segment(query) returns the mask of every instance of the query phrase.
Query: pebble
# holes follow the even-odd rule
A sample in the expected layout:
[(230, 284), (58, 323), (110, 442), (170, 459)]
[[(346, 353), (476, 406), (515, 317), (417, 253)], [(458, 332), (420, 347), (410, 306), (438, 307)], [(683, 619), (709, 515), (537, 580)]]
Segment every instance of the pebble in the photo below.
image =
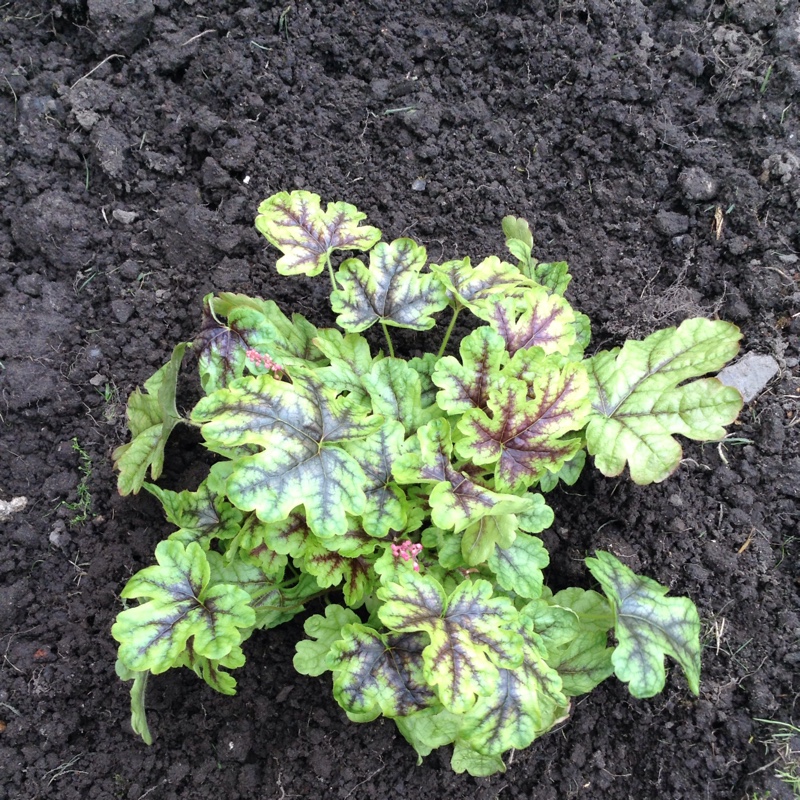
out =
[(719, 183), (710, 174), (700, 167), (691, 167), (683, 170), (679, 175), (677, 182), (680, 189), (685, 199), (692, 201), (708, 201), (716, 197), (719, 190)]
[(689, 217), (680, 213), (663, 210), (656, 215), (655, 224), (656, 229), (663, 234), (670, 237), (677, 236), (687, 232), (689, 228)]
[(743, 397), (744, 402), (751, 402), (764, 388), (771, 379), (778, 373), (780, 368), (776, 360), (768, 355), (749, 352), (744, 355), (739, 361), (722, 369), (717, 376), (722, 383), (737, 389)]

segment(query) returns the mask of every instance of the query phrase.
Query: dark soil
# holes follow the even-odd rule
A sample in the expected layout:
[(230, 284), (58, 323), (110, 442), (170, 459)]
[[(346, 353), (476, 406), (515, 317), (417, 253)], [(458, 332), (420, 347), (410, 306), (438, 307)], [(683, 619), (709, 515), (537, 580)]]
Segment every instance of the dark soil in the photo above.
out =
[[(28, 505), (0, 527), (0, 798), (400, 798), (717, 798), (788, 797), (763, 718), (799, 722), (800, 658), (798, 603), (800, 248), (800, 12), (784, 0), (535, 0), (522, 4), (497, 0), (259, 3), (242, 0), (13, 0), (0, 6), (0, 189), (0, 500), (26, 496)], [(569, 296), (594, 322), (594, 347), (608, 347), (698, 314), (733, 320), (744, 330), (744, 350), (773, 355), (782, 372), (742, 414), (728, 446), (688, 444), (680, 471), (660, 486), (641, 487), (588, 472), (574, 489), (552, 495), (557, 520), (547, 539), (553, 587), (592, 584), (581, 557), (601, 547), (698, 604), (704, 624), (704, 675), (699, 699), (691, 695), (679, 670), (672, 670), (663, 696), (636, 702), (614, 678), (576, 704), (569, 724), (513, 756), (504, 775), (479, 780), (451, 773), (447, 748), (421, 764), (391, 723), (350, 724), (331, 697), (329, 680), (297, 677), (290, 665), (303, 618), (249, 640), (236, 698), (219, 696), (186, 670), (151, 680), (149, 719), (157, 741), (148, 748), (129, 731), (128, 689), (114, 674), (115, 644), (109, 634), (126, 578), (152, 561), (154, 545), (170, 531), (152, 497), (117, 497), (109, 453), (125, 439), (124, 400), (198, 328), (203, 294), (227, 289), (268, 297), (322, 325), (331, 324), (326, 283), (278, 278), (272, 251), (252, 226), (259, 200), (296, 187), (356, 204), (389, 239), (410, 234), (426, 244), (432, 261), (503, 251), (499, 220), (511, 212), (532, 222), (540, 260), (568, 259), (574, 276)], [(169, 447), (174, 481), (196, 451), (184, 434)], [(406, 336), (401, 345), (410, 351), (426, 344), (422, 336)]]

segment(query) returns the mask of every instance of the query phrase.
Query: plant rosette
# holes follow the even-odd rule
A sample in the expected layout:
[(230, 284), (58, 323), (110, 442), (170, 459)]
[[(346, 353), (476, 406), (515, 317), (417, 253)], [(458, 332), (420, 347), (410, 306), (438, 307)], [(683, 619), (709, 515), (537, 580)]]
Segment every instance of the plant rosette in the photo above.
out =
[[(504, 770), (503, 753), (523, 748), (568, 716), (572, 700), (615, 673), (637, 699), (655, 695), (665, 687), (665, 656), (677, 661), (693, 694), (700, 690), (700, 622), (694, 603), (633, 572), (607, 551), (585, 560), (598, 589), (569, 588), (553, 594), (543, 583), (549, 555), (538, 535), (554, 521), (545, 496), (560, 483), (575, 484), (589, 453), (603, 475), (618, 476), (626, 466), (638, 485), (662, 481), (679, 466), (682, 451), (675, 434), (698, 440), (719, 440), (742, 407), (741, 395), (711, 376), (737, 353), (740, 333), (732, 323), (696, 319), (588, 357), (589, 319), (573, 309), (564, 294), (570, 279), (565, 262), (538, 263), (527, 222), (511, 216), (502, 221), (512, 263), (492, 255), (474, 266), (469, 258), (428, 265), (425, 248), (407, 237), (388, 243), (354, 206), (339, 201), (322, 209), (318, 195), (300, 191), (276, 194), (261, 204), (255, 227), (283, 254), (276, 263), (280, 274), (313, 276), (327, 270), (332, 285), (331, 304), (341, 330), (317, 327), (299, 314), (287, 318), (274, 302), (226, 292), (205, 297), (201, 330), (194, 342), (178, 344), (170, 360), (130, 397), (126, 413), (132, 439), (114, 452), (122, 495), (147, 490), (159, 499), (175, 531), (155, 548), (156, 563), (131, 577), (121, 597), (140, 601), (120, 613), (111, 633), (119, 644), (117, 672), (132, 685), (132, 725), (147, 743), (152, 741), (144, 712), (147, 678), (181, 666), (190, 668), (219, 692), (234, 694), (236, 683), (230, 671), (244, 664), (242, 643), (255, 629), (279, 626), (317, 598), (325, 598), (324, 613), (309, 616), (293, 664), (304, 675), (332, 674), (333, 695), (353, 722), (389, 716), (421, 757), (451, 744), (453, 770), (481, 776)], [(163, 470), (165, 443), (176, 424), (196, 426), (216, 461), (196, 491), (172, 492), (154, 485)], [(428, 331), (448, 307), (451, 319), (437, 352), (408, 359), (396, 355), (390, 328)], [(177, 412), (175, 384), (187, 348), (195, 353), (203, 397), (186, 417)], [(468, 311), (480, 325), (460, 341), (457, 355), (444, 355), (457, 317)], [(377, 322), (385, 334), (386, 352), (373, 352), (363, 332)], [(365, 258), (348, 256), (334, 269), (332, 254), (341, 250), (367, 253)]]

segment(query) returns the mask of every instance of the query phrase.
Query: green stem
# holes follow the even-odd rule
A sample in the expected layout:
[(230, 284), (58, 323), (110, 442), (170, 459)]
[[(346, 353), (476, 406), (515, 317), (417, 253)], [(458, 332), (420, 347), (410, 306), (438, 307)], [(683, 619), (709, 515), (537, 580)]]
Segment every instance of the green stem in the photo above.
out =
[(332, 287), (332, 292), (337, 290), (334, 273), (330, 257), (330, 251), (326, 255), (326, 260), (330, 279)]
[(141, 737), (146, 744), (151, 745), (153, 741), (147, 722), (145, 700), (147, 684), (150, 673), (149, 671), (137, 672), (131, 690), (131, 725), (135, 733), (141, 736)]
[(437, 358), (441, 358), (444, 353), (454, 328), (457, 319), (461, 309), (455, 306), (452, 317), (437, 355)]
[(395, 355), (393, 345), (389, 333), (388, 328), (385, 322), (381, 321), (382, 326), (385, 334), (389, 352), (389, 356), (393, 358)]

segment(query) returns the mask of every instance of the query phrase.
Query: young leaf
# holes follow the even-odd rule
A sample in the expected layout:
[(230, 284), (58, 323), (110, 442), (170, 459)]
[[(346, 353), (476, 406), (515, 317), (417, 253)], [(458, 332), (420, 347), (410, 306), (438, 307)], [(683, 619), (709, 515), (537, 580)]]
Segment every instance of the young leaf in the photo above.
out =
[(576, 340), (575, 315), (569, 303), (560, 295), (551, 293), (542, 287), (533, 287), (526, 290), (521, 298), (493, 297), (481, 302), (473, 312), (482, 319), (486, 320), (505, 342), (507, 351), (512, 355), (521, 349), (540, 347), (547, 353), (567, 354)]
[(532, 484), (547, 471), (556, 472), (582, 447), (579, 438), (562, 438), (583, 426), (588, 410), (588, 384), (585, 370), (578, 364), (568, 364), (563, 371), (551, 366), (540, 373), (531, 385), (515, 379), (506, 380), (497, 388), (490, 389), (487, 404), (492, 416), (480, 409), (474, 409), (464, 414), (458, 425), (463, 437), (456, 446), (459, 455), (481, 465), (495, 463), (495, 485), (499, 490), (516, 492)]
[(601, 352), (586, 362), (589, 374), (592, 408), (586, 433), (587, 446), (599, 470), (606, 476), (616, 476), (622, 472), (627, 461), (633, 482), (640, 484), (662, 481), (678, 467), (683, 453), (673, 433), (700, 440), (717, 440), (725, 435), (724, 426), (734, 421), (742, 406), (742, 398), (736, 389), (724, 386), (715, 378), (687, 381), (719, 369), (738, 352), (740, 331), (730, 323), (691, 318), (675, 328), (661, 330), (640, 341), (628, 341), (622, 348)]
[(549, 611), (556, 615), (567, 614), (568, 625), (560, 627), (547, 622), (547, 614), (541, 612), (541, 607), (530, 604), (520, 613), (529, 615), (534, 621), (534, 629), (541, 632), (547, 651), (547, 663), (561, 675), (564, 693), (569, 696), (576, 696), (590, 691), (614, 672), (611, 656), (615, 650), (607, 646), (607, 633), (614, 625), (614, 614), (607, 600), (596, 592), (573, 587), (561, 591), (549, 599)]
[(238, 508), (247, 511), (254, 510), (264, 522), (276, 522), (285, 518), (297, 506), (304, 506), (310, 528), (320, 537), (342, 535), (347, 527), (346, 514), (360, 515), (365, 508), (364, 474), (356, 459), (337, 445), (341, 442), (364, 438), (380, 427), (381, 417), (368, 416), (361, 405), (324, 387), (312, 372), (297, 367), (291, 385), (265, 376), (242, 379), (200, 401), (191, 416), (202, 425), (203, 434), (208, 441), (230, 447), (248, 443), (258, 444), (264, 448), (261, 452), (239, 458), (227, 483), (227, 495)]
[(520, 532), (516, 536), (512, 544), (508, 548), (496, 547), (488, 559), (488, 566), (494, 573), (498, 584), (503, 588), (521, 597), (535, 599), (541, 595), (543, 583), (543, 570), (549, 563), (549, 556), (540, 539)]
[(394, 719), (399, 731), (419, 755), (418, 764), (422, 764), (422, 758), (428, 755), (436, 748), (450, 744), (456, 741), (463, 723), (463, 715), (454, 713), (442, 708), (418, 712)]
[[(196, 491), (173, 492), (149, 483), (142, 484), (145, 489), (160, 500), (168, 521), (180, 529), (170, 535), (170, 539), (182, 541), (185, 545), (192, 541), (197, 541), (207, 550), (212, 538), (229, 539), (234, 537), (241, 528), (243, 516), (242, 512), (231, 505), (224, 496), (224, 479), (221, 475), (220, 470), (216, 469), (200, 485)], [(223, 461), (214, 466), (227, 466)]]
[(388, 244), (380, 241), (369, 254), (370, 265), (368, 269), (359, 259), (348, 259), (341, 264), (336, 276), (340, 288), (331, 293), (331, 309), (338, 314), (337, 323), (348, 332), (364, 331), (377, 321), (387, 325), (422, 331), (430, 329), (436, 323), (432, 316), (447, 305), (446, 289), (434, 275), (421, 273), (427, 258), (425, 249), (409, 239), (400, 239)]
[(334, 673), (333, 689), (335, 698), (348, 714), (356, 715), (360, 719), (377, 717), (381, 713), (389, 718), (404, 716), (434, 705), (438, 700), (425, 679), (422, 653), (427, 644), (427, 637), (419, 633), (383, 635), (361, 624), (351, 624), (342, 629), (342, 637), (333, 643), (327, 663)]
[(449, 355), (440, 359), (432, 376), (432, 380), (440, 389), (437, 395), (437, 402), (440, 408), (450, 414), (462, 413), (473, 408), (486, 409), (489, 388), (496, 384), (502, 368), (508, 360), (504, 340), (487, 325), (477, 329), (463, 339), (460, 344), (461, 362)]
[(257, 356), (269, 356), (269, 363), (279, 364), (284, 369), (294, 365), (316, 365), (324, 362), (323, 354), (315, 347), (313, 341), (318, 334), (317, 329), (300, 314), (294, 314), (291, 320), (285, 316), (275, 302), (232, 293), (222, 293), (218, 296), (208, 295), (204, 301), (203, 325), (195, 343), (198, 353), (198, 368), (203, 388), (207, 394), (227, 386), (234, 380), (243, 376), (246, 370), (253, 374), (264, 374), (270, 371), (259, 363)]
[(133, 576), (120, 594), (124, 598), (148, 598), (148, 602), (121, 612), (112, 628), (112, 636), (120, 643), (119, 659), (128, 669), (136, 671), (150, 670), (156, 675), (172, 667), (185, 649), (191, 637), (193, 652), (213, 660), (224, 659), (242, 640), (242, 629), (250, 628), (256, 622), (248, 593), (237, 586), (222, 584), (209, 586), (210, 568), (206, 555), (199, 544), (192, 542), (186, 547), (180, 542), (167, 540), (160, 542), (156, 549), (157, 566), (148, 567)]
[(558, 485), (559, 481), (569, 486), (574, 485), (579, 478), (585, 465), (586, 459), (586, 451), (582, 448), (569, 460), (564, 463), (559, 471), (555, 473), (547, 473), (542, 476), (539, 482), (538, 487), (541, 491), (546, 493), (551, 491)]
[(494, 297), (518, 297), (532, 284), (516, 267), (494, 256), (490, 256), (482, 261), (478, 266), (473, 267), (468, 256), (459, 261), (450, 261), (440, 265), (432, 264), (431, 268), (439, 277), (451, 296), (451, 302), (457, 310), (466, 307), (473, 311), (478, 308), (481, 301)]
[(365, 557), (347, 558), (337, 552), (330, 550), (318, 539), (314, 539), (308, 544), (300, 566), (303, 571), (313, 576), (322, 589), (341, 585), (345, 600), (349, 607), (356, 608), (362, 605), (366, 597), (373, 589), (377, 581), (370, 567), (370, 563)]
[(325, 267), (333, 250), (368, 250), (379, 241), (381, 234), (377, 228), (358, 224), (367, 217), (352, 205), (342, 202), (328, 204), (326, 211), (321, 211), (320, 196), (307, 191), (295, 191), (290, 193), (282, 192), (274, 195), (261, 203), (255, 223), (257, 229), (276, 247), (285, 254), (275, 264), (281, 275), (318, 275)]
[(236, 646), (224, 658), (213, 660), (199, 655), (191, 648), (184, 650), (173, 666), (184, 666), (191, 669), (210, 686), (217, 691), (226, 695), (234, 695), (237, 683), (234, 677), (228, 673), (223, 671), (222, 668), (234, 669), (242, 667), (246, 660), (241, 647)]
[(325, 615), (314, 615), (308, 618), (304, 624), (304, 631), (312, 640), (303, 640), (297, 643), (293, 663), (295, 668), (299, 673), (311, 676), (319, 676), (330, 668), (327, 662), (327, 656), (333, 644), (342, 638), (344, 626), (359, 622), (358, 616), (351, 610), (336, 604), (331, 604), (325, 610)]
[(182, 419), (176, 408), (176, 385), (181, 364), (187, 344), (183, 342), (174, 348), (170, 361), (144, 383), (145, 394), (138, 389), (130, 396), (127, 408), (128, 426), (131, 433), (131, 441), (116, 448), (112, 455), (115, 468), (119, 470), (118, 489), (121, 495), (137, 494), (144, 482), (149, 467), (152, 480), (157, 480), (163, 470), (164, 450), (168, 438), (174, 427)]
[(115, 670), (118, 677), (123, 681), (134, 680), (130, 689), (131, 705), (131, 726), (133, 731), (141, 737), (145, 744), (152, 745), (153, 739), (147, 721), (145, 701), (147, 684), (151, 673), (147, 671), (132, 671), (117, 658), (115, 665)]
[(422, 651), (426, 680), (438, 687), (439, 699), (446, 708), (455, 713), (465, 712), (474, 704), (476, 695), (484, 695), (495, 691), (499, 667), (517, 667), (521, 661), (521, 636), (509, 629), (517, 617), (514, 607), (506, 597), (492, 597), (492, 586), (486, 581), (464, 582), (448, 597), (440, 583), (430, 576), (412, 572), (402, 575), (399, 580), (377, 589), (377, 597), (385, 603), (378, 611), (379, 618), (391, 630), (403, 633), (422, 631), (430, 636), (430, 644)]
[(502, 229), (506, 239), (506, 244), (509, 250), (519, 262), (519, 266), (524, 275), (545, 287), (551, 292), (560, 295), (564, 294), (571, 279), (566, 262), (540, 263), (532, 256), (533, 240), (528, 223), (525, 219), (508, 216), (502, 219)]
[(618, 643), (612, 657), (615, 673), (620, 680), (629, 684), (629, 690), (634, 697), (643, 698), (651, 697), (663, 690), (666, 677), (664, 662), (665, 655), (671, 655), (684, 670), (690, 689), (696, 696), (699, 692), (700, 658), (700, 620), (696, 607), (688, 598), (680, 597), (666, 598), (667, 588), (648, 578), (637, 575), (608, 552), (598, 551), (595, 558), (586, 559), (587, 565), (611, 602), (616, 615), (615, 635)]
[(470, 525), (487, 516), (511, 514), (528, 509), (529, 504), (527, 500), (516, 495), (499, 494), (473, 481), (466, 473), (456, 470), (451, 463), (452, 446), (449, 423), (446, 419), (436, 419), (419, 429), (417, 433), (419, 452), (412, 450), (396, 459), (392, 472), (399, 483), (436, 483), (429, 495), (431, 518), (435, 526), (460, 532)]

